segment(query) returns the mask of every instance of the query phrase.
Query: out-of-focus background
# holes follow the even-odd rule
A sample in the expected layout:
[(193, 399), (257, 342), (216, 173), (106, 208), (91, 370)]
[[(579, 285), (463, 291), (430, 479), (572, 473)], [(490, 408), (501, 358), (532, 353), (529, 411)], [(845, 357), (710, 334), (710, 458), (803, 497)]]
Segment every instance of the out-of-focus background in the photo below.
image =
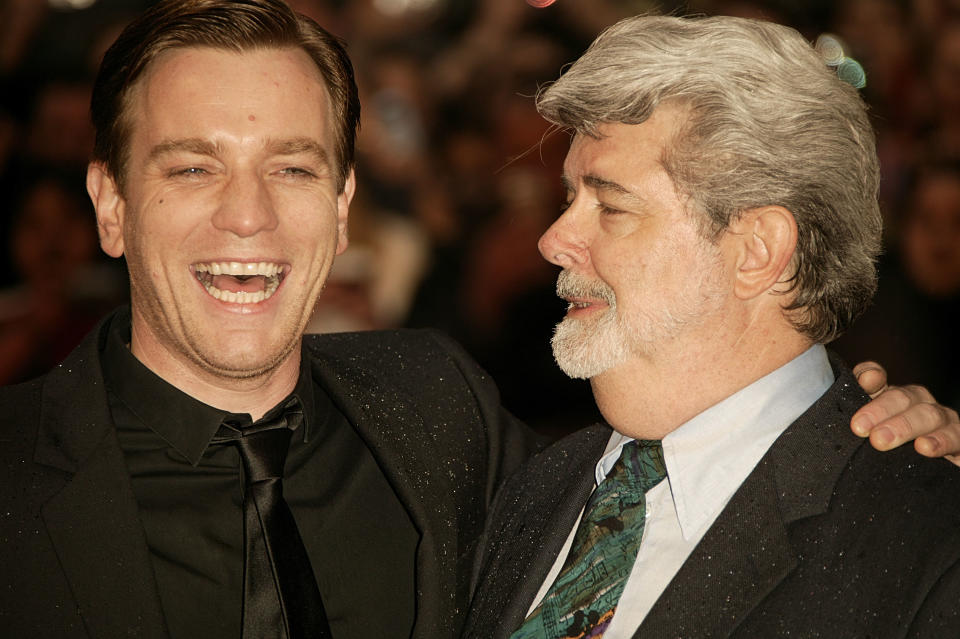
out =
[[(290, 3), (347, 41), (357, 72), (364, 112), (358, 146), (358, 192), (351, 210), (351, 247), (337, 261), (310, 328), (316, 332), (404, 326), (441, 328), (462, 342), (499, 383), (506, 406), (545, 432), (561, 433), (595, 418), (587, 384), (567, 380), (553, 364), (548, 341), (564, 305), (552, 294), (556, 270), (539, 257), (535, 242), (558, 213), (562, 195), (557, 178), (569, 138), (562, 134), (549, 136), (533, 105), (534, 92), (580, 54), (599, 31), (622, 17), (643, 12), (707, 13), (759, 17), (794, 26), (812, 41), (824, 31), (838, 35), (868, 73), (863, 95), (871, 106), (883, 167), (882, 200), (887, 226), (880, 290), (873, 307), (835, 348), (852, 363), (868, 356), (886, 364), (893, 381), (925, 383), (944, 404), (960, 405), (960, 44), (960, 0), (706, 0), (685, 2), (622, 0), (297, 0)], [(100, 56), (129, 18), (150, 4), (147, 0), (4, 0), (0, 12), (0, 291), (0, 385), (27, 379), (57, 364), (106, 311), (126, 299), (124, 265), (99, 253), (92, 209), (84, 190), (84, 171), (93, 141), (87, 111), (91, 84)]]

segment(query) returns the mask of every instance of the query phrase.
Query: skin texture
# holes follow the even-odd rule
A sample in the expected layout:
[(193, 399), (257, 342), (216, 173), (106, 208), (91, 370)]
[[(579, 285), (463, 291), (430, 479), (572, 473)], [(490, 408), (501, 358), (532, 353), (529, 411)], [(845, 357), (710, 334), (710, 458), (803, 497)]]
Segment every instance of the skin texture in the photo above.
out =
[[(342, 193), (336, 189), (332, 118), (328, 93), (315, 66), (304, 52), (294, 49), (263, 49), (239, 54), (205, 47), (171, 50), (154, 63), (135, 88), (128, 110), (133, 123), (125, 193), (120, 193), (115, 180), (96, 164), (88, 170), (88, 189), (96, 207), (101, 246), (110, 256), (126, 255), (131, 281), (132, 353), (161, 377), (205, 403), (258, 417), (293, 389), (298, 373), (300, 339), (336, 254), (345, 250), (347, 213), (354, 186), (352, 172)], [(240, 304), (214, 299), (199, 282), (193, 270), (198, 263), (229, 262), (282, 264), (285, 276), (274, 294), (259, 304)], [(224, 280), (220, 288), (262, 290), (261, 279), (247, 284)]]

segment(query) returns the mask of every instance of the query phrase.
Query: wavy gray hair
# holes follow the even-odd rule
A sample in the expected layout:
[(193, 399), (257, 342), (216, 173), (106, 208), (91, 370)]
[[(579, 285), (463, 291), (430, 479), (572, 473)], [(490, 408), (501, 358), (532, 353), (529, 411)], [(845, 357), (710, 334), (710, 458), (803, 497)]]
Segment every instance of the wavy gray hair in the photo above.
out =
[(597, 137), (597, 126), (604, 123), (642, 124), (662, 102), (681, 105), (690, 117), (661, 161), (677, 187), (703, 215), (703, 235), (715, 241), (741, 212), (764, 205), (781, 205), (792, 212), (800, 231), (788, 291), (794, 294), (784, 308), (794, 326), (816, 342), (827, 343), (845, 330), (867, 305), (876, 288), (875, 258), (880, 249), (881, 219), (877, 198), (879, 170), (874, 137), (864, 104), (856, 90), (839, 79), (807, 41), (793, 29), (771, 23), (728, 17), (683, 18), (644, 15), (624, 20), (603, 32), (580, 59), (537, 97), (538, 110), (550, 122), (580, 134)]

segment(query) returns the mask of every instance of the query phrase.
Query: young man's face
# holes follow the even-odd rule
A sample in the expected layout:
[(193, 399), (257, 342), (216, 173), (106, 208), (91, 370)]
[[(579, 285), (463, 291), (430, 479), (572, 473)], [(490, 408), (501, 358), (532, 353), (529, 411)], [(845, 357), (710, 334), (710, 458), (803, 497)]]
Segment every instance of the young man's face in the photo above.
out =
[(684, 346), (678, 340), (692, 339), (719, 310), (728, 293), (723, 287), (723, 263), (719, 248), (702, 238), (694, 216), (688, 212), (660, 161), (665, 146), (671, 143), (680, 114), (662, 107), (640, 125), (602, 124), (599, 139), (578, 135), (574, 139), (564, 165), (564, 179), (568, 192), (568, 208), (540, 239), (539, 248), (544, 258), (564, 268), (559, 280), (559, 293), (572, 304), (553, 339), (554, 355), (562, 369), (573, 377), (594, 377), (632, 358), (647, 358), (663, 348), (678, 350)]
[(134, 89), (126, 114), (132, 124), (124, 192), (111, 199), (113, 180), (103, 178), (107, 188), (94, 189), (103, 249), (113, 256), (125, 254), (130, 273), (134, 354), (162, 377), (187, 371), (213, 377), (244, 378), (260, 376), (291, 360), (335, 256), (346, 248), (347, 209), (354, 188), (351, 174), (342, 193), (337, 189), (334, 129), (329, 95), (313, 62), (298, 49), (265, 49), (239, 53), (209, 48), (184, 48), (163, 54)]

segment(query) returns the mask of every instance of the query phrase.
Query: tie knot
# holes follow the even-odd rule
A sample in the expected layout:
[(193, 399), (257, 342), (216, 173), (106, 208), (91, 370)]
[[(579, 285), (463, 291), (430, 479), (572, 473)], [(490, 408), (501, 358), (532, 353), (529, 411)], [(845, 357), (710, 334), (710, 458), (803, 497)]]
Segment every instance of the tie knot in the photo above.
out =
[(627, 443), (622, 448), (620, 456), (605, 478), (598, 486), (588, 501), (586, 507), (588, 512), (604, 504), (620, 503), (619, 508), (625, 503), (644, 504), (644, 494), (665, 478), (666, 472), (661, 442), (654, 440), (636, 440)]
[(285, 462), (293, 430), (303, 424), (303, 414), (301, 405), (297, 397), (293, 397), (284, 404), (271, 411), (260, 420), (246, 427), (238, 427), (226, 420), (214, 440), (213, 444), (231, 444), (237, 447), (244, 470), (247, 485), (270, 479), (282, 479)]
[(621, 471), (638, 483), (639, 489), (645, 492), (656, 485), (667, 476), (661, 440), (635, 440), (624, 445), (619, 459), (614, 468), (621, 467)]

